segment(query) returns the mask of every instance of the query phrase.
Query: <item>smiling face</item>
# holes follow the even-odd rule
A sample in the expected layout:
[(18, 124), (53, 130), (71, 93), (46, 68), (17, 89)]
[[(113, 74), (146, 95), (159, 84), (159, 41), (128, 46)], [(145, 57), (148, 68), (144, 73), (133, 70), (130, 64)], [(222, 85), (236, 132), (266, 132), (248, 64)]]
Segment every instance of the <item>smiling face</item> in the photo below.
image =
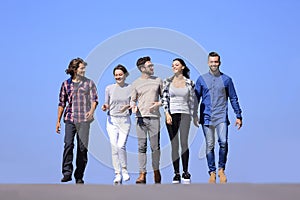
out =
[(221, 59), (217, 56), (209, 56), (208, 59), (208, 63), (210, 70), (212, 73), (216, 73), (219, 72), (219, 68), (221, 63), (220, 60)]
[(148, 75), (153, 75), (154, 73), (154, 66), (151, 61), (147, 61), (142, 68), (142, 72)]
[(124, 84), (126, 76), (125, 75), (123, 71), (119, 69), (116, 69), (114, 72), (114, 77), (116, 81), (117, 84), (122, 84), (120, 85)]
[(86, 66), (85, 67), (84, 63), (80, 63), (79, 66), (76, 71), (76, 76), (85, 76), (85, 72)]
[(174, 60), (176, 61), (173, 61), (172, 65), (172, 69), (175, 75), (178, 75), (183, 73), (183, 70), (185, 66), (183, 66), (178, 60)]

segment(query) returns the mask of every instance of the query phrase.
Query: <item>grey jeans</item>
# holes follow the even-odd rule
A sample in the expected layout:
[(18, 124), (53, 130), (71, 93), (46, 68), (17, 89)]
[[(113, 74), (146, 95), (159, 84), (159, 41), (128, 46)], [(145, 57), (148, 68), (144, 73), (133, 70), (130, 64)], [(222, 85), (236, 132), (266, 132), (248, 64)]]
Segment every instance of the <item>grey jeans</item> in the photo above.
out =
[(136, 129), (138, 140), (138, 154), (139, 168), (140, 172), (146, 172), (147, 154), (146, 155), (147, 147), (147, 135), (149, 138), (150, 144), (152, 155), (151, 153), (152, 159), (152, 164), (153, 170), (157, 170), (159, 169), (160, 159), (160, 120), (159, 118), (149, 117), (138, 117), (137, 120), (137, 124)]

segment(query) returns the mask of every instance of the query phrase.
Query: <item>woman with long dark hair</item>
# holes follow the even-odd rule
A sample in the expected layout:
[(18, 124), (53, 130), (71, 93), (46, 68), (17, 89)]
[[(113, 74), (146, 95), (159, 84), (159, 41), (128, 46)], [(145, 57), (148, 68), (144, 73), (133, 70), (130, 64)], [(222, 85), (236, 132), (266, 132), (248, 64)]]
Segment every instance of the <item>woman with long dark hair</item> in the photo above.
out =
[[(180, 58), (175, 58), (172, 63), (172, 69), (174, 73), (172, 77), (165, 79), (163, 83), (163, 94), (162, 103), (164, 107), (165, 114), (166, 120), (166, 124), (170, 139), (172, 148), (172, 158), (175, 176), (174, 174), (173, 183), (181, 183), (181, 178), (179, 168), (180, 158), (181, 156), (183, 170), (182, 177), (183, 183), (190, 183), (190, 178), (191, 176), (188, 170), (189, 154), (188, 138), (189, 134), (190, 125), (192, 117), (190, 116), (197, 118), (197, 114), (194, 108), (195, 100), (194, 85), (193, 81), (189, 79), (189, 70), (184, 61)], [(179, 136), (180, 138), (181, 154), (179, 154)], [(194, 122), (197, 127), (198, 125), (196, 119)]]

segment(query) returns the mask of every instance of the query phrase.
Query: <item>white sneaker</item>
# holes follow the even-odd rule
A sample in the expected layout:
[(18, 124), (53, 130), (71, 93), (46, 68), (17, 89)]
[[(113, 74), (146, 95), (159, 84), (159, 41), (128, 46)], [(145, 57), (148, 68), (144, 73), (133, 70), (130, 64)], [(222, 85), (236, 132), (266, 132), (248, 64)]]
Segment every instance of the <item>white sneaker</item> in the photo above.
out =
[(122, 180), (122, 178), (121, 174), (116, 174), (113, 182), (115, 183), (113, 184), (121, 184)]
[(191, 174), (190, 176), (189, 172), (184, 172), (182, 175), (182, 183), (185, 184), (190, 184), (191, 182)]
[(126, 181), (130, 180), (130, 177), (127, 170), (123, 169), (122, 172), (123, 180)]

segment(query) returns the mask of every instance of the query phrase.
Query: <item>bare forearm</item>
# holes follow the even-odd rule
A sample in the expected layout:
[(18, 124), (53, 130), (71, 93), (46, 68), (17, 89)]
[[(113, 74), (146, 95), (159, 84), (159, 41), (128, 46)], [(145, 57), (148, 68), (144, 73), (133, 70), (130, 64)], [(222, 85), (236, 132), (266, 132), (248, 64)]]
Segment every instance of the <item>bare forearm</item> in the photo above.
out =
[(95, 109), (96, 110), (98, 103), (97, 102), (93, 102), (91, 106), (90, 112), (94, 113)]
[(65, 107), (59, 106), (58, 109), (58, 113), (57, 122), (60, 122), (63, 114), (64, 108)]

